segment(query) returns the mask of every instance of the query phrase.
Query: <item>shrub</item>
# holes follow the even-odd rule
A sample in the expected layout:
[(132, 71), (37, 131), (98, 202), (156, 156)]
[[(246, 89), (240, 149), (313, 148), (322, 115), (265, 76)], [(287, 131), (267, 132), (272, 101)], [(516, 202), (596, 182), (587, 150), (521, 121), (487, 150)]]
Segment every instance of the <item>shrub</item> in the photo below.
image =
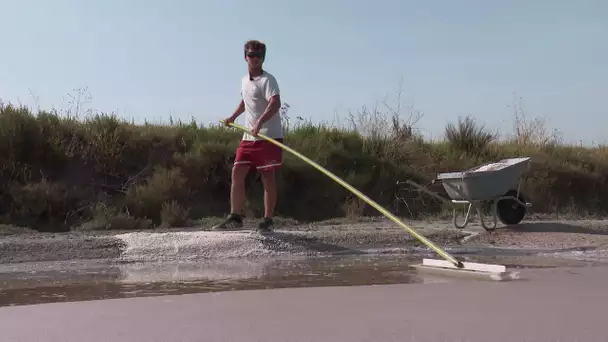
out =
[(165, 203), (174, 199), (185, 201), (189, 194), (189, 189), (185, 186), (186, 181), (179, 168), (168, 169), (159, 167), (154, 172), (146, 181), (140, 184), (134, 184), (128, 190), (125, 197), (126, 206), (131, 214), (135, 217), (149, 219), (156, 224), (162, 223), (162, 211)]
[(176, 200), (171, 200), (163, 203), (161, 211), (161, 226), (167, 228), (174, 227), (178, 227), (187, 225), (188, 221), (189, 210), (183, 208)]
[[(108, 115), (98, 115), (84, 121), (61, 117), (52, 111), (33, 114), (26, 108), (0, 104), (0, 224), (22, 226), (45, 231), (57, 231), (75, 228), (88, 229), (144, 229), (187, 225), (189, 221), (211, 216), (224, 216), (229, 209), (230, 171), (241, 132), (219, 126), (201, 127), (195, 123), (166, 125), (135, 125)], [(585, 148), (548, 143), (521, 143), (540, 140), (525, 132), (527, 139), (500, 141), (472, 118), (468, 117), (446, 127), (446, 141), (427, 141), (415, 134), (411, 125), (389, 120), (380, 121), (390, 126), (374, 125), (370, 134), (318, 124), (301, 123), (290, 128), (284, 141), (291, 147), (320, 164), (394, 213), (411, 219), (441, 212), (441, 205), (416, 191), (399, 188), (395, 183), (410, 178), (420, 183), (427, 183), (439, 172), (464, 170), (479, 164), (513, 156), (532, 156), (531, 169), (522, 176), (522, 189), (528, 196), (537, 212), (563, 212), (602, 215), (608, 212), (608, 200), (604, 195), (608, 190), (608, 149), (604, 147)], [(303, 222), (341, 217), (355, 217), (378, 214), (375, 209), (358, 200), (347, 190), (304, 162), (286, 152), (284, 166), (278, 173), (279, 199), (275, 215)], [(258, 216), (264, 208), (260, 180), (250, 183), (248, 210)], [(402, 198), (408, 199), (406, 208)]]
[(86, 231), (97, 230), (145, 230), (153, 227), (153, 222), (148, 219), (136, 218), (123, 211), (120, 211), (113, 207), (109, 207), (102, 203), (96, 203), (92, 208), (92, 218), (89, 220), (82, 223), (77, 229)]
[(445, 136), (452, 147), (458, 151), (468, 153), (472, 155), (479, 155), (485, 153), (488, 146), (495, 138), (495, 135), (486, 131), (484, 126), (478, 124), (474, 118), (468, 116), (463, 119), (459, 118), (457, 127), (451, 123), (448, 124), (445, 129)]

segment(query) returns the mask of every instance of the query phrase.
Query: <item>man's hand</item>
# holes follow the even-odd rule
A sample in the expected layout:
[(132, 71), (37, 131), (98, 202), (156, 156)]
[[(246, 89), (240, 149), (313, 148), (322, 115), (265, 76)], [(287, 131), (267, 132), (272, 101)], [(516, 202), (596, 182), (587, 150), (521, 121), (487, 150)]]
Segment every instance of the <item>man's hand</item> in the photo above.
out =
[(261, 121), (257, 121), (255, 125), (252, 130), (252, 135), (255, 137), (257, 137), (260, 130), (261, 130), (263, 123), (262, 125)]
[(258, 120), (252, 130), (252, 135), (256, 137), (258, 134), (264, 123), (271, 119), (275, 115), (277, 114), (280, 108), (280, 95), (276, 95), (271, 97), (265, 111), (262, 115)]
[(244, 102), (245, 101), (241, 100), (234, 113), (229, 117), (223, 120), (223, 122), (226, 126), (230, 126), (230, 124), (234, 123), (235, 120), (245, 111)]
[(229, 126), (235, 121), (235, 118), (232, 116), (229, 117), (223, 120), (224, 125)]

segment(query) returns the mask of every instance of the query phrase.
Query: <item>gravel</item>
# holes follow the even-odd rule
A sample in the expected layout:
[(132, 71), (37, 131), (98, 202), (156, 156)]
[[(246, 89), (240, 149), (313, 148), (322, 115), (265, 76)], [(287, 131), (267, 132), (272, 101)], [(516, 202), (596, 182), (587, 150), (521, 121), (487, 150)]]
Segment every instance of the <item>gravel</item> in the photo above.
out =
[(508, 247), (529, 248), (557, 249), (594, 246), (603, 246), (608, 245), (608, 220), (580, 220), (578, 221), (546, 221), (525, 223), (515, 227), (498, 229), (491, 233), (482, 233), (467, 239), (466, 244)]
[[(266, 237), (251, 235), (248, 231), (219, 233), (194, 228), (159, 231), (133, 232), (81, 232), (46, 234), (29, 232), (20, 234), (0, 236), (0, 263), (9, 263), (95, 259), (106, 259), (129, 262), (136, 261), (195, 259), (218, 259), (282, 255), (354, 254), (369, 251), (407, 251), (423, 245), (405, 231), (386, 220), (352, 224), (298, 225), (280, 227), (276, 234)], [(537, 221), (523, 224), (516, 228), (499, 228), (494, 232), (488, 233), (473, 222), (464, 230), (455, 229), (449, 221), (414, 222), (412, 226), (421, 234), (440, 246), (484, 246), (555, 249), (594, 246), (608, 246), (608, 220), (580, 220), (576, 221)]]

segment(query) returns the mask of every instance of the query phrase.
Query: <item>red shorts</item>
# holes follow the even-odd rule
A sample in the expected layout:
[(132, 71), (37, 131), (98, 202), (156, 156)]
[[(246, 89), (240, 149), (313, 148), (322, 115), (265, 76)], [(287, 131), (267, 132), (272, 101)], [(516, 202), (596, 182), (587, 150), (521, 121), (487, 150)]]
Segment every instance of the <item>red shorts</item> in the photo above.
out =
[[(282, 165), (282, 149), (272, 143), (265, 140), (248, 141), (242, 140), (239, 145), (236, 152), (236, 156), (234, 164), (237, 165), (249, 164), (251, 167), (255, 167), (259, 172), (274, 170)], [(284, 139), (274, 139), (280, 142)]]

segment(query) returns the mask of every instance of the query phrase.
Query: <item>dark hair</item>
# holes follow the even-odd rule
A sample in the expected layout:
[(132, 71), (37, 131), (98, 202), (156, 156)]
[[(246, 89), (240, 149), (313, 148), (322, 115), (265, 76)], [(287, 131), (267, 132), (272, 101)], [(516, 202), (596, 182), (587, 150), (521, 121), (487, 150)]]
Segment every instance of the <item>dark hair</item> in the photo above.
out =
[(251, 50), (258, 51), (262, 52), (265, 57), (266, 53), (266, 45), (263, 43), (257, 40), (250, 40), (245, 43), (244, 48), (244, 52), (246, 55), (247, 51), (247, 50)]

